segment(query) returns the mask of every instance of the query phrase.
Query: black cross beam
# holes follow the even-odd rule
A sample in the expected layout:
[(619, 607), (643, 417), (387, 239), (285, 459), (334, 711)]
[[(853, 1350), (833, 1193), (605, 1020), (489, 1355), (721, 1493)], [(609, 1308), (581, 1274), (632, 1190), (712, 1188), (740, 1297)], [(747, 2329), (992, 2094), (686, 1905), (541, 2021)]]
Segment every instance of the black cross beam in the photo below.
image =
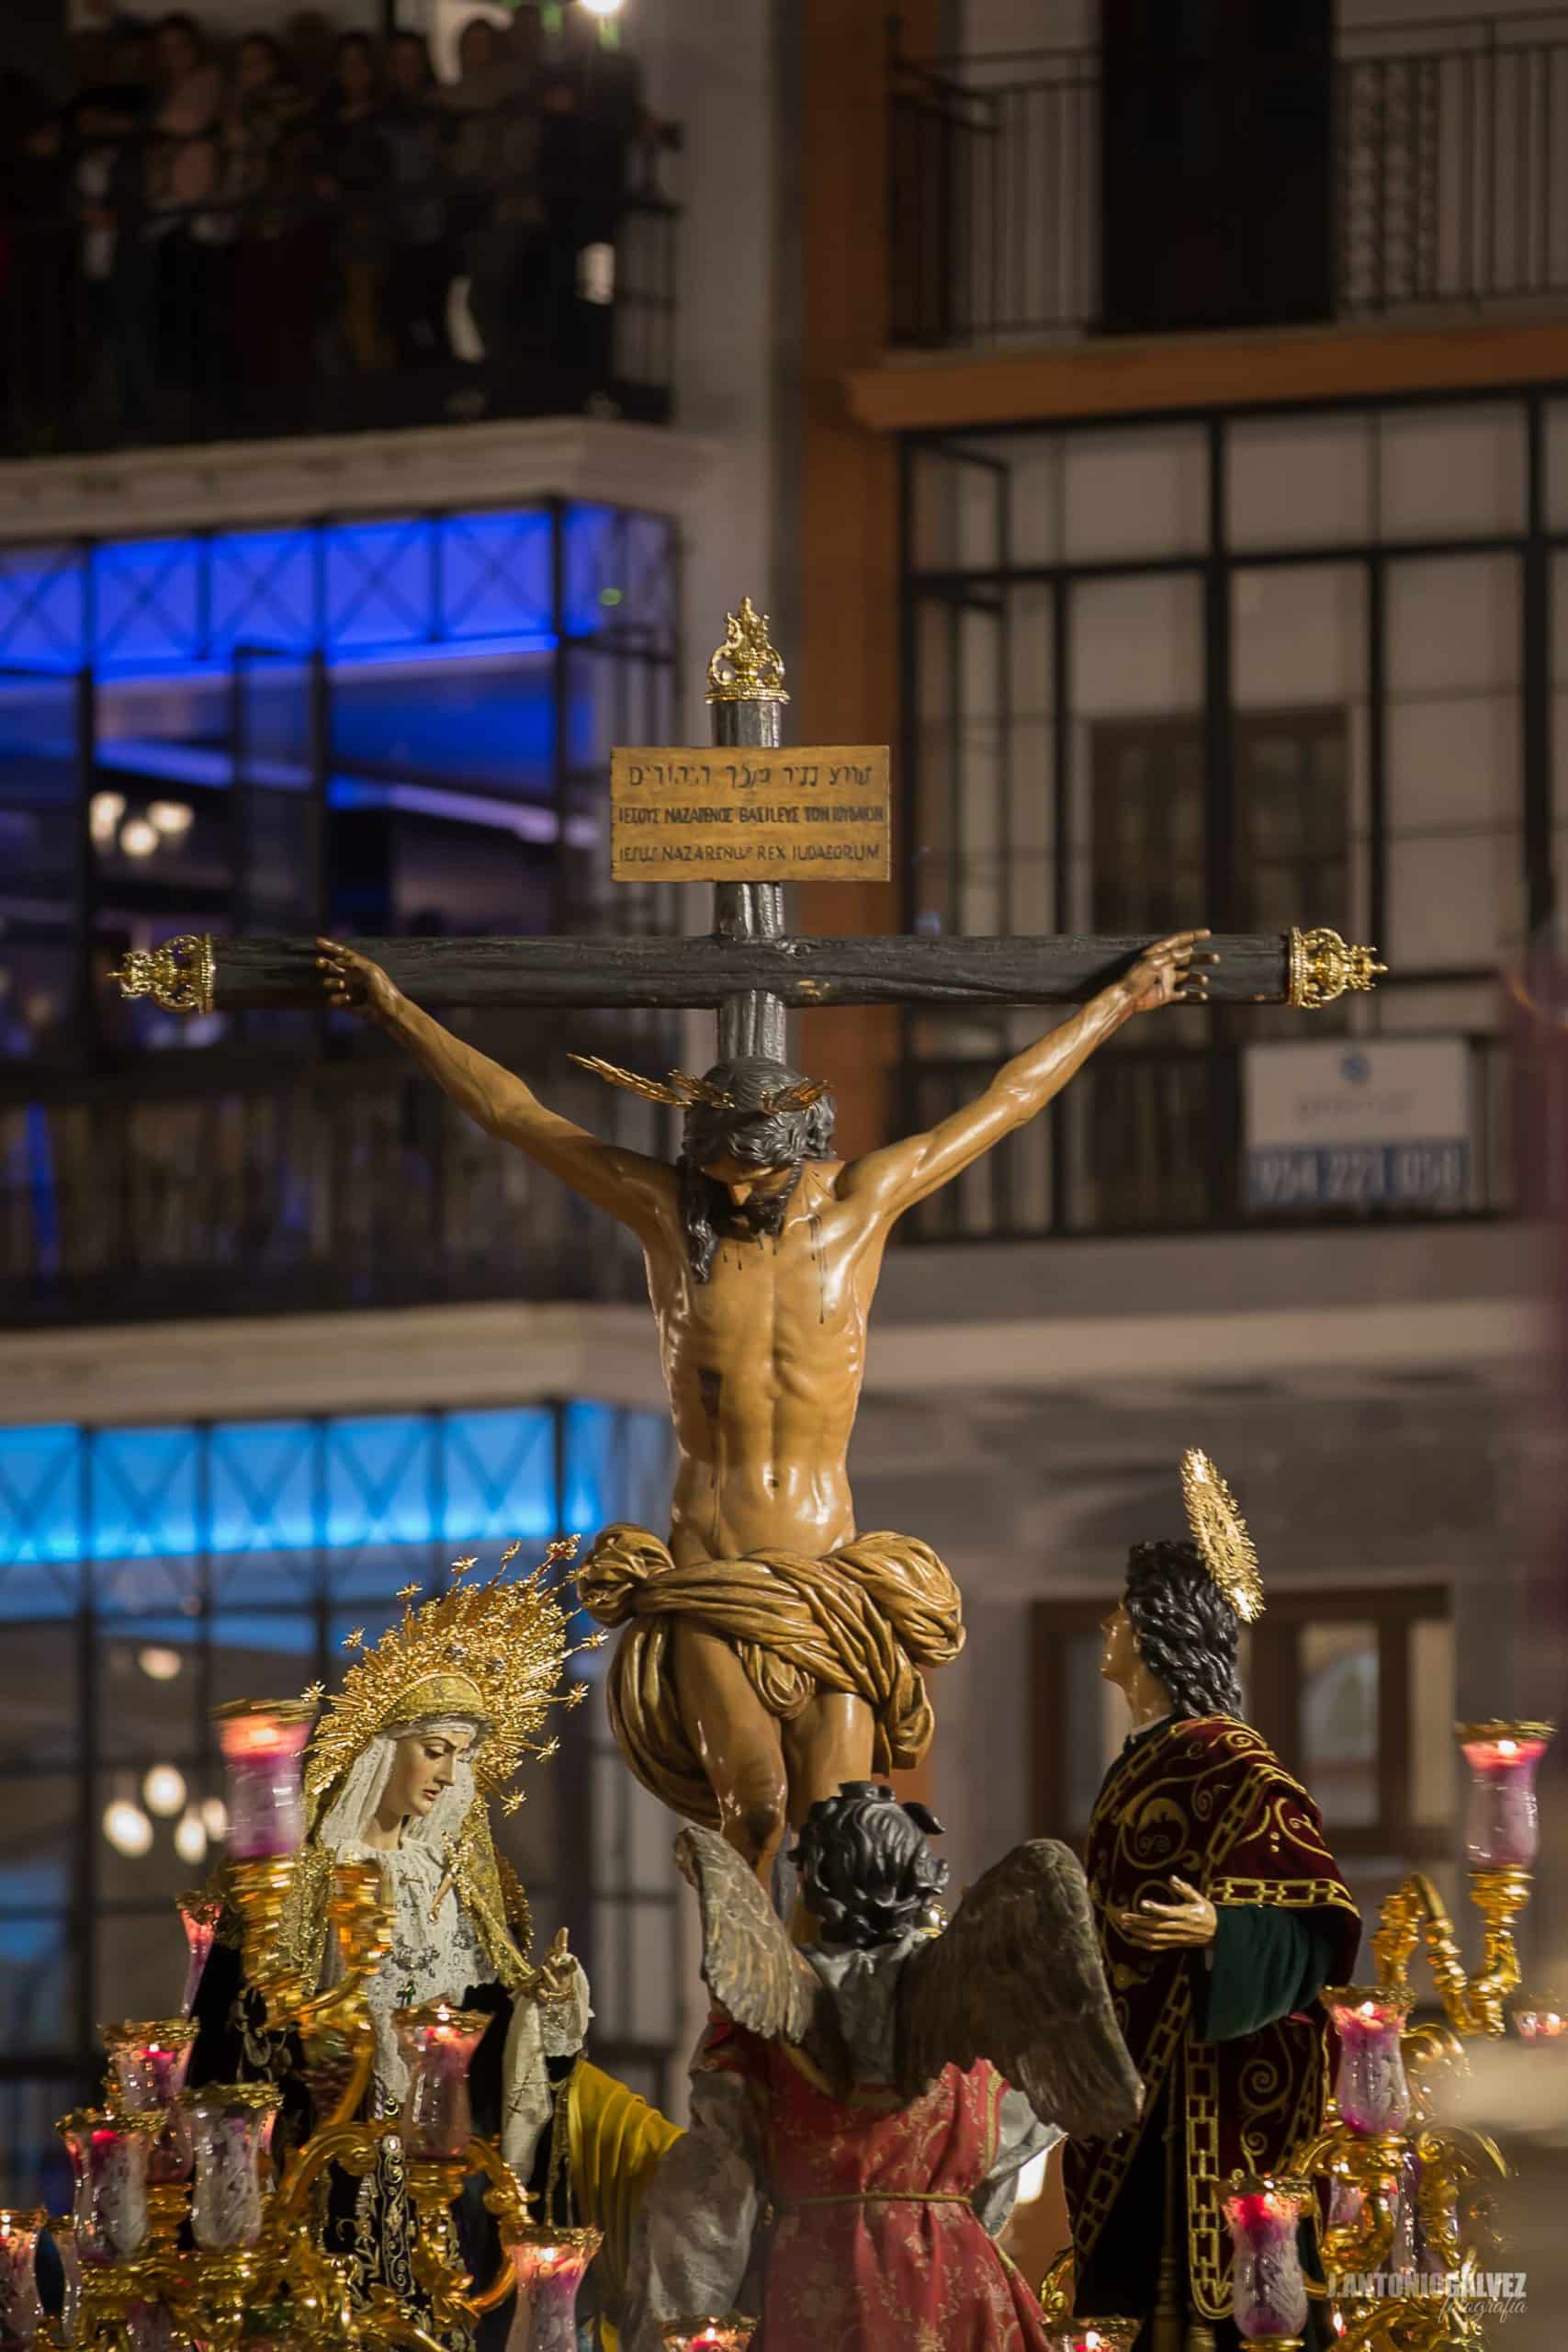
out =
[[(718, 883), (712, 934), (665, 940), (480, 937), (355, 941), (412, 1001), (427, 1008), (716, 1009), (720, 1059), (750, 1053), (785, 1059), (786, 1010), (880, 1005), (1063, 1006), (1084, 1002), (1125, 972), (1151, 941), (1134, 936), (798, 937), (784, 933), (783, 888), (774, 882)], [(127, 996), (150, 995), (174, 1012), (319, 1006), (322, 989), (312, 939), (184, 937), (154, 952), (132, 951), (118, 976)], [(1321, 928), (1280, 934), (1217, 934), (1210, 944), (1218, 959), (1206, 975), (1211, 1003), (1290, 1003), (1314, 1010), (1350, 989), (1371, 989), (1381, 969), (1374, 954)], [(767, 638), (766, 619), (745, 600), (708, 670), (716, 745), (779, 749), (784, 668)]]

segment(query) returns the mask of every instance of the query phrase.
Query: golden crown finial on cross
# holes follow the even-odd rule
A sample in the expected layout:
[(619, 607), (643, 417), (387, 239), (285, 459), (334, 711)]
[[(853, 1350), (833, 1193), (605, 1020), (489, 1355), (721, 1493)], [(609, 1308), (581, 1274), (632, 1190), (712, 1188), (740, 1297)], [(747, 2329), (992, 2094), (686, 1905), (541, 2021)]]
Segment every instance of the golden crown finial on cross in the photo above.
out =
[(768, 616), (757, 610), (749, 597), (744, 597), (738, 613), (728, 614), (725, 639), (710, 659), (707, 678), (707, 703), (743, 702), (781, 704), (789, 700), (784, 686), (784, 666), (770, 638)]

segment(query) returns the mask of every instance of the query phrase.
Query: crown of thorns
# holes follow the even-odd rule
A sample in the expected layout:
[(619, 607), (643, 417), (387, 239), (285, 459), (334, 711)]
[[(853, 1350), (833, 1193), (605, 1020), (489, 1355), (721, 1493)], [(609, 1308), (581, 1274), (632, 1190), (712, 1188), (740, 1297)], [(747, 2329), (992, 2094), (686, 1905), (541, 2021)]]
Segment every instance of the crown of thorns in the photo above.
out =
[(730, 1091), (713, 1085), (707, 1080), (675, 1069), (661, 1082), (627, 1070), (601, 1057), (572, 1053), (569, 1058), (604, 1080), (666, 1106), (690, 1108), (698, 1105), (747, 1117), (763, 1117), (807, 1109), (829, 1092), (828, 1081), (803, 1080), (762, 1094), (754, 1103), (740, 1103)]

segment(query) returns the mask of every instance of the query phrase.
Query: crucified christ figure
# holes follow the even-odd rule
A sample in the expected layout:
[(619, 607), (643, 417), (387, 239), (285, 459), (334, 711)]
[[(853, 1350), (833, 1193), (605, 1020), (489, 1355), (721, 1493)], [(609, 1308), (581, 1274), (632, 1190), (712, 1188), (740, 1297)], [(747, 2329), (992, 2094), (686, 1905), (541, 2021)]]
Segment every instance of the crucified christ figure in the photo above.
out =
[(626, 1625), (610, 1676), (611, 1717), (631, 1769), (678, 1813), (718, 1826), (766, 1881), (785, 1829), (843, 1783), (919, 1760), (932, 1733), (920, 1667), (950, 1660), (963, 1642), (958, 1590), (936, 1555), (912, 1538), (857, 1534), (846, 1459), (863, 1378), (867, 1320), (893, 1223), (1036, 1115), (1134, 1013), (1206, 998), (1205, 930), (1159, 941), (1119, 980), (1005, 1065), (980, 1095), (933, 1127), (847, 1162), (833, 1156), (831, 1096), (781, 1063), (748, 1058), (659, 1089), (593, 1063), (599, 1072), (686, 1108), (682, 1147), (675, 1165), (606, 1143), (544, 1106), (522, 1080), (457, 1038), (404, 997), (378, 965), (339, 943), (317, 943), (330, 1001), (379, 1023), (470, 1117), (630, 1228), (642, 1245), (679, 1456), (669, 1542), (624, 1525), (601, 1533), (582, 1575), (583, 1600), (603, 1623)]

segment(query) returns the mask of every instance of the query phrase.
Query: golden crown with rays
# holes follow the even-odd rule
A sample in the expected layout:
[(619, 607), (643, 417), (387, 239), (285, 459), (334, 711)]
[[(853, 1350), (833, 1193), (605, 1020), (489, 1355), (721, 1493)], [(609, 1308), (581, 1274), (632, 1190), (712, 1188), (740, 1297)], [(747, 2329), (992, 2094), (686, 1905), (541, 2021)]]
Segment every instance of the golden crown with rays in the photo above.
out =
[[(313, 1733), (304, 1771), (307, 1799), (319, 1799), (333, 1787), (371, 1738), (444, 1715), (471, 1719), (483, 1729), (474, 1758), (475, 1787), (482, 1795), (499, 1794), (529, 1756), (542, 1759), (554, 1753), (558, 1742), (536, 1738), (553, 1703), (574, 1707), (587, 1695), (587, 1682), (561, 1683), (568, 1660), (581, 1651), (597, 1649), (609, 1636), (599, 1631), (575, 1645), (569, 1641), (570, 1617), (554, 1571), (576, 1551), (576, 1537), (552, 1542), (538, 1567), (520, 1578), (506, 1574), (522, 1545), (510, 1544), (492, 1577), (467, 1581), (478, 1560), (463, 1557), (452, 1563), (450, 1589), (419, 1605), (420, 1585), (400, 1588), (403, 1616), (373, 1648), (367, 1649), (362, 1628), (345, 1636), (344, 1648), (361, 1653)], [(503, 1811), (514, 1810), (522, 1796), (502, 1798)], [(304, 1695), (318, 1702), (324, 1694), (318, 1684)]]
[(1257, 1553), (1246, 1522), (1228, 1486), (1203, 1451), (1191, 1447), (1183, 1455), (1180, 1473), (1183, 1501), (1190, 1532), (1213, 1583), (1243, 1623), (1253, 1623), (1264, 1611), (1263, 1589)]
[(603, 1058), (572, 1052), (568, 1057), (598, 1078), (660, 1104), (688, 1109), (696, 1105), (758, 1118), (808, 1108), (829, 1091), (828, 1081), (802, 1080), (775, 1091), (764, 1092), (755, 1104), (740, 1104), (730, 1091), (712, 1084), (707, 1080), (675, 1069), (661, 1082), (627, 1070)]

